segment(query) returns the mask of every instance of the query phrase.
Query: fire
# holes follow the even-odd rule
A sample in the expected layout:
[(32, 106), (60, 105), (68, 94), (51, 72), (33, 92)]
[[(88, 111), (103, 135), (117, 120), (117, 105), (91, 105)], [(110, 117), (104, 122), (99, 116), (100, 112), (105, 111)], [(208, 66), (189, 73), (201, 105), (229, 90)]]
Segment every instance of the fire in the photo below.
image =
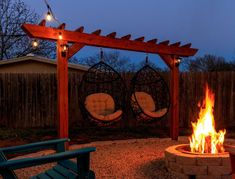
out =
[(214, 94), (208, 87), (208, 85), (206, 85), (205, 98), (203, 101), (203, 105), (201, 107), (199, 115), (197, 122), (192, 122), (193, 133), (191, 137), (189, 138), (190, 142), (190, 144), (191, 152), (206, 153), (211, 153), (215, 154), (217, 153), (224, 152), (224, 146), (223, 148), (224, 139), (226, 131), (225, 129), (218, 132), (216, 132), (215, 127), (215, 123), (213, 114), (214, 100)]

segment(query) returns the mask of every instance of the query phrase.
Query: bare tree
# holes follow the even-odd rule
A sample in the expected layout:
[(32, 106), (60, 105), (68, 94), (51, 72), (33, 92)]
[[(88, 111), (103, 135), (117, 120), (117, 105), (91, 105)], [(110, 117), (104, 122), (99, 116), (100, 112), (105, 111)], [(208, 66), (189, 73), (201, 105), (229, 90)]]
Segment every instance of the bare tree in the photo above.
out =
[(15, 57), (23, 56), (29, 53), (33, 53), (39, 55), (50, 57), (54, 51), (55, 47), (51, 42), (45, 41), (40, 41), (38, 48), (33, 48), (31, 44), (31, 39), (25, 34), (21, 28), (22, 23), (36, 23), (40, 17), (36, 13), (29, 8), (25, 3), (20, 0), (1, 0), (0, 3), (0, 60), (7, 59)]
[(208, 54), (201, 57), (197, 57), (194, 59), (187, 59), (183, 60), (183, 65), (182, 63), (183, 69), (185, 69), (187, 71), (193, 71), (191, 72), (202, 71), (235, 71), (235, 61), (229, 61), (227, 60), (223, 57), (218, 57), (214, 55), (208, 55)]
[[(104, 61), (112, 67), (119, 72), (135, 72), (143, 67), (146, 63), (146, 62), (147, 61), (143, 60), (138, 63), (135, 63), (130, 60), (129, 57), (123, 56), (117, 51), (112, 51), (108, 52), (105, 52), (104, 55)], [(79, 59), (78, 59), (75, 57), (69, 60), (71, 61), (68, 62), (74, 63), (78, 63), (86, 65), (91, 66), (100, 61), (100, 54), (95, 54), (95, 55)], [(149, 60), (148, 65), (149, 65), (158, 71), (168, 71), (159, 67), (154, 63), (150, 61)]]
[[(119, 55), (121, 54), (117, 51), (113, 51), (109, 52), (104, 52), (104, 62), (113, 67), (116, 71), (121, 72), (131, 72), (136, 71), (136, 65), (133, 63), (129, 61), (131, 60), (127, 57)], [(78, 63), (90, 66), (94, 65), (94, 64), (99, 62), (100, 58), (100, 54), (95, 54), (95, 55), (88, 57), (82, 58), (77, 61)]]

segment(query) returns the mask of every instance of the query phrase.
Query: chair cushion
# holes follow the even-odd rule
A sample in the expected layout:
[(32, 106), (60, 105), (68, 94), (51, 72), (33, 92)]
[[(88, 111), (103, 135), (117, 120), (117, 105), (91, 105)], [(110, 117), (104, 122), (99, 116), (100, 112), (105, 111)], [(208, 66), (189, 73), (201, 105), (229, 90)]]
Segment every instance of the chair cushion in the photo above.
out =
[(106, 115), (107, 116), (96, 114), (98, 113), (90, 112), (90, 116), (91, 114), (93, 118), (103, 121), (110, 121), (115, 120), (121, 117), (122, 113), (122, 111), (121, 110), (117, 110), (116, 112)]
[(166, 114), (167, 112), (167, 108), (162, 108), (164, 109), (161, 109), (157, 111), (151, 112), (153, 111), (144, 110), (144, 113), (153, 118), (157, 118), (162, 116)]
[(132, 100), (135, 101), (135, 97), (136, 97), (136, 99), (139, 105), (142, 109), (142, 110), (146, 110), (151, 112), (155, 111), (155, 104), (153, 98), (148, 93), (144, 92), (135, 92), (135, 96), (134, 94), (132, 94)]
[(109, 94), (105, 93), (96, 93), (89, 95), (86, 97), (85, 104), (86, 109), (92, 114), (96, 115), (105, 116), (109, 115), (113, 113), (114, 113), (115, 109), (115, 104), (113, 99)]

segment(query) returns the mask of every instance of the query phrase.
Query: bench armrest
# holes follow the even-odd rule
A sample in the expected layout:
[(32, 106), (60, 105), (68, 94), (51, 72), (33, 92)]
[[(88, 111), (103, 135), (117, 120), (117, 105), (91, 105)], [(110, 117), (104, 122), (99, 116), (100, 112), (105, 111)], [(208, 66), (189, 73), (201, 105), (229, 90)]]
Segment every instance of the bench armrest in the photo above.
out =
[(89, 148), (84, 148), (76, 150), (69, 151), (58, 153), (51, 155), (34, 158), (25, 158), (23, 159), (11, 160), (3, 162), (0, 163), (0, 170), (5, 169), (9, 169), (13, 170), (23, 168), (30, 167), (38, 165), (46, 164), (48, 163), (57, 162), (73, 158), (78, 158), (88, 154), (96, 150), (95, 147), (87, 147)]
[[(17, 146), (10, 147), (4, 148), (0, 148), (0, 152), (1, 151), (5, 154), (9, 154), (25, 152), (31, 152), (40, 150), (44, 149), (48, 149), (52, 148), (55, 149), (62, 151), (64, 151), (63, 146), (65, 142), (69, 142), (70, 140), (66, 138), (64, 139), (58, 139), (45, 141), (33, 143)], [(62, 147), (61, 150), (59, 148), (59, 146)]]

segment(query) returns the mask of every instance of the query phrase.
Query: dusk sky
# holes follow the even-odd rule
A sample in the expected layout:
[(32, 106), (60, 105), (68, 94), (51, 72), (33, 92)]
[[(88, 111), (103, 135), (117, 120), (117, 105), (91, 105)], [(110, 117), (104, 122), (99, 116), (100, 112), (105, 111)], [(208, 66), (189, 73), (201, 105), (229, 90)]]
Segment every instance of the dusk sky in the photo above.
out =
[[(191, 42), (193, 47), (200, 49), (196, 56), (200, 56), (206, 54), (212, 54), (225, 57), (229, 59), (235, 59), (235, 0), (59, 0), (50, 0), (48, 1), (58, 20), (67, 24), (66, 29), (73, 30), (80, 26), (85, 26), (85, 32), (91, 32), (99, 28), (103, 30), (101, 34), (105, 35), (116, 30), (118, 37), (128, 34), (132, 34), (132, 38), (136, 38), (144, 35), (146, 40), (157, 38), (159, 41), (168, 40), (172, 43), (179, 41), (183, 44)], [(26, 4), (44, 18), (44, 16), (47, 11), (46, 6), (43, 0), (23, 0)], [(78, 57), (92, 55), (99, 52), (99, 48), (90, 47), (86, 47), (78, 53)], [(121, 54), (129, 57), (133, 60), (140, 60), (144, 59), (145, 54), (141, 53), (121, 51)], [(154, 59), (158, 56), (154, 55), (150, 57)]]

